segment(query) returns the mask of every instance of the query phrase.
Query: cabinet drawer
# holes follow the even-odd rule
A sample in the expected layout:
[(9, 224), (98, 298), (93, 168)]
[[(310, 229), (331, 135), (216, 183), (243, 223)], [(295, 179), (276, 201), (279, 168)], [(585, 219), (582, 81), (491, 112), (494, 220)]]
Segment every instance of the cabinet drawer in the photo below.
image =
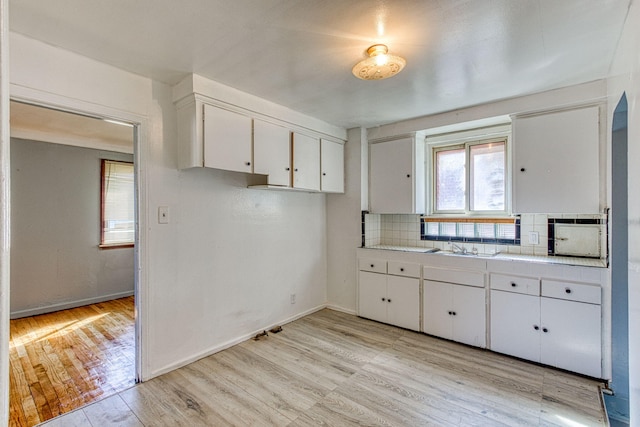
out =
[(402, 262), (394, 261), (388, 261), (388, 274), (400, 276), (419, 278), (420, 276), (420, 264)]
[(601, 304), (601, 287), (596, 285), (591, 285), (580, 283), (556, 281), (542, 279), (542, 296), (561, 299), (596, 304)]
[(359, 270), (363, 271), (367, 271), (381, 273), (385, 273), (386, 275), (387, 269), (387, 264), (386, 260), (383, 260), (371, 258), (359, 258)]
[(536, 278), (515, 276), (496, 274), (490, 274), (490, 289), (499, 290), (530, 295), (539, 296), (540, 294), (540, 280)]
[(424, 279), (427, 280), (452, 283), (478, 287), (485, 287), (484, 278), (484, 273), (471, 271), (443, 269), (424, 267)]

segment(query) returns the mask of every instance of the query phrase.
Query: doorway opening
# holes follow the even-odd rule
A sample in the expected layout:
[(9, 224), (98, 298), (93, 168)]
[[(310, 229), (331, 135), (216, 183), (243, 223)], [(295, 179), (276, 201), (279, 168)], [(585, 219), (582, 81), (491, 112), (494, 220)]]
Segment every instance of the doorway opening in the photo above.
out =
[[(31, 426), (119, 392), (135, 384), (139, 375), (137, 362), (138, 350), (136, 307), (138, 275), (137, 227), (138, 197), (134, 168), (122, 169), (104, 168), (105, 161), (115, 164), (136, 164), (137, 125), (11, 100), (11, 244), (10, 399), (10, 418), (12, 425)], [(107, 209), (105, 199), (105, 181), (116, 204)], [(116, 239), (105, 244), (105, 230)]]

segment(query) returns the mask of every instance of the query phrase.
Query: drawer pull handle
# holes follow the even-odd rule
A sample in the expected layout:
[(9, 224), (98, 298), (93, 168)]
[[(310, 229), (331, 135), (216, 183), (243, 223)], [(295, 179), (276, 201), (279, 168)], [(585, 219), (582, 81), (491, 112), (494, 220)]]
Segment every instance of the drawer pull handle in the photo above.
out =
[(400, 271), (403, 272), (404, 272), (404, 268), (400, 268)]
[(533, 325), (534, 330), (538, 331), (540, 329), (538, 325)]
[(374, 266), (374, 264), (370, 264), (370, 267), (373, 268)]
[(542, 328), (544, 329), (542, 329), (544, 333), (547, 333), (548, 331), (549, 330), (545, 327)]
[(572, 292), (570, 288), (566, 288), (565, 291), (568, 295), (569, 294)]
[(513, 287), (517, 287), (517, 284), (515, 282), (511, 282), (511, 286)]

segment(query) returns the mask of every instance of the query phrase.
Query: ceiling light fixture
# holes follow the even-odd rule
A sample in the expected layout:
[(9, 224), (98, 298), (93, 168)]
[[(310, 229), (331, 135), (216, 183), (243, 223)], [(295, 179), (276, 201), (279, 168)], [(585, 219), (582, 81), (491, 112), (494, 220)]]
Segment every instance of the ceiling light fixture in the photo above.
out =
[(352, 70), (353, 74), (357, 77), (364, 80), (379, 80), (394, 76), (402, 70), (406, 64), (406, 60), (398, 56), (388, 54), (388, 49), (386, 45), (381, 44), (377, 44), (367, 48), (367, 53), (369, 57), (361, 61), (354, 66)]

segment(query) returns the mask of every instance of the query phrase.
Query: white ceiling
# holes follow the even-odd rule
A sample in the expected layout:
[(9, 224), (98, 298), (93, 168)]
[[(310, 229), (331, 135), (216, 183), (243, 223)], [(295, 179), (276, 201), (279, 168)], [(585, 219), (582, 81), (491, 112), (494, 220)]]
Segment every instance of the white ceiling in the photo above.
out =
[(16, 138), (54, 143), (127, 153), (133, 154), (134, 136), (133, 127), (90, 117), (12, 101), (10, 107), (10, 130), (12, 138)]
[[(10, 0), (10, 30), (83, 55), (173, 85), (192, 72), (342, 127), (373, 126), (607, 77), (631, 0), (210, 0), (118, 0), (98, 1), (76, 0)], [(360, 81), (351, 74), (351, 67), (362, 58), (368, 46), (380, 42), (388, 44), (390, 52), (405, 57), (408, 65), (400, 75), (383, 81)]]

